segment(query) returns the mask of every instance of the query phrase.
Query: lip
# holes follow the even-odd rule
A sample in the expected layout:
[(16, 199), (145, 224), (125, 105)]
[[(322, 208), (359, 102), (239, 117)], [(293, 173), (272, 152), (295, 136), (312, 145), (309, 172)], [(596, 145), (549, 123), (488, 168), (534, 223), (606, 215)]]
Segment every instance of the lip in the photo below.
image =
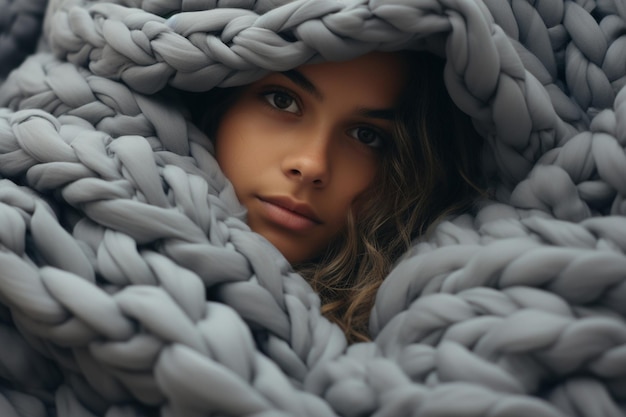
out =
[(265, 213), (269, 220), (291, 230), (300, 231), (304, 231), (322, 223), (322, 222), (308, 203), (301, 202), (286, 196), (272, 196), (270, 197), (258, 197), (263, 204)]

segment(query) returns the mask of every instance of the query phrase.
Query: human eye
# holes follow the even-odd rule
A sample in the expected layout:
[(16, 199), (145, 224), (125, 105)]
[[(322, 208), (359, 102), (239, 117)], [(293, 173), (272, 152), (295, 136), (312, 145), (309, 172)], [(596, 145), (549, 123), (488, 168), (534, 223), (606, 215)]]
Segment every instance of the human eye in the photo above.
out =
[(295, 114), (300, 112), (300, 108), (296, 99), (292, 95), (287, 92), (281, 91), (269, 91), (262, 93), (262, 96), (267, 103), (275, 109)]
[(352, 129), (348, 132), (350, 136), (367, 146), (374, 148), (382, 148), (386, 144), (387, 140), (387, 135), (383, 133), (376, 129), (369, 127), (357, 127)]

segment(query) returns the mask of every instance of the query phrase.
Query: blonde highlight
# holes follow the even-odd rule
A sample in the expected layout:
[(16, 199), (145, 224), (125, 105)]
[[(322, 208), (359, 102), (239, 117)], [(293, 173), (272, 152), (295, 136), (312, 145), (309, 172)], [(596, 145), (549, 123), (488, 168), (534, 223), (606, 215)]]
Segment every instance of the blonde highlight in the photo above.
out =
[[(453, 104), (443, 83), (443, 60), (425, 52), (402, 52), (406, 57), (409, 69), (409, 81), (399, 103), (394, 122), (393, 143), (384, 151), (383, 161), (372, 187), (359, 198), (357, 212), (347, 212), (347, 226), (317, 259), (293, 266), (310, 284), (319, 295), (322, 302), (321, 313), (340, 326), (351, 343), (369, 340), (369, 318), (379, 287), (399, 257), (407, 251), (414, 239), (425, 234), (438, 221), (448, 215), (469, 208), (482, 189), (478, 184), (482, 140), (472, 127), (470, 119)], [(215, 89), (203, 94), (188, 94), (186, 98), (192, 116), (203, 131), (213, 138), (223, 114), (239, 97), (242, 87)]]
[[(480, 155), (482, 140), (472, 128), (470, 119), (455, 106), (447, 94), (443, 81), (443, 61), (427, 53), (410, 53), (411, 78), (400, 104), (394, 127), (394, 145), (386, 156), (375, 184), (362, 199), (358, 216), (349, 212), (347, 226), (342, 236), (330, 245), (324, 256), (314, 262), (294, 267), (304, 276), (321, 297), (323, 314), (340, 326), (351, 343), (369, 340), (369, 318), (378, 289), (398, 258), (407, 251), (414, 239), (425, 234), (429, 228), (447, 215), (468, 209), (477, 196), (484, 192), (478, 184)], [(445, 117), (453, 118), (451, 123)]]

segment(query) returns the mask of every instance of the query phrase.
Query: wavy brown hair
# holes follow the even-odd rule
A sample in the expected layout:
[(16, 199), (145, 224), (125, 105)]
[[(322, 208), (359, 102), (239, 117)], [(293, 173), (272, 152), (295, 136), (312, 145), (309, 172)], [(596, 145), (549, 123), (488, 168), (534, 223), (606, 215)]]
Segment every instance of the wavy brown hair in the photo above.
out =
[[(392, 143), (384, 151), (382, 164), (373, 186), (360, 197), (358, 214), (348, 212), (348, 225), (340, 237), (330, 243), (324, 254), (315, 260), (292, 266), (304, 276), (321, 298), (323, 314), (342, 328), (350, 342), (369, 340), (368, 323), (377, 290), (397, 259), (407, 250), (414, 239), (424, 234), (439, 218), (468, 209), (481, 191), (478, 185), (482, 141), (473, 128), (470, 119), (455, 106), (447, 93), (443, 80), (443, 60), (425, 52), (406, 52), (410, 72), (408, 82), (401, 96), (395, 117)], [(204, 95), (201, 101), (193, 100), (191, 109), (203, 130), (213, 137), (222, 116), (238, 96), (239, 88), (227, 89), (215, 89)]]
[(316, 262), (296, 266), (322, 298), (322, 313), (340, 325), (350, 342), (369, 340), (368, 321), (378, 288), (397, 259), (407, 250), (414, 239), (424, 234), (439, 219), (469, 209), (482, 190), (480, 184), (480, 156), (482, 152), (482, 140), (474, 130), (470, 119), (456, 107), (447, 93), (443, 80), (443, 60), (427, 53), (407, 53), (410, 69), (408, 83), (400, 100), (394, 124), (394, 142), (386, 152), (376, 184), (363, 196), (358, 215), (349, 214), (348, 226), (341, 237), (331, 244), (322, 258)]

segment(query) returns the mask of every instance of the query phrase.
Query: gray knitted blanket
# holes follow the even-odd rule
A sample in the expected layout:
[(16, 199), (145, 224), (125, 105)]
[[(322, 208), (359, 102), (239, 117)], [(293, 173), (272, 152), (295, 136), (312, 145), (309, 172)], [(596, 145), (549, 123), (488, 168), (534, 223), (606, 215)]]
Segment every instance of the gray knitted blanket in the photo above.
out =
[[(0, 0), (0, 341), (0, 417), (277, 416), (615, 417), (626, 415), (626, 7), (624, 0), (299, 0), (111, 0)], [(351, 58), (370, 50), (424, 49), (446, 58), (445, 81), (453, 100), (470, 116), (489, 147), (484, 169), (496, 179), (493, 201), (482, 201), (476, 211), (440, 223), (432, 236), (418, 241), (388, 276), (379, 291), (371, 318), (372, 342), (348, 346), (341, 331), (320, 315), (318, 297), (272, 246), (247, 228), (241, 206), (212, 156), (210, 141), (192, 125), (176, 91), (200, 91), (254, 81), (269, 71), (285, 70), (308, 62)]]

